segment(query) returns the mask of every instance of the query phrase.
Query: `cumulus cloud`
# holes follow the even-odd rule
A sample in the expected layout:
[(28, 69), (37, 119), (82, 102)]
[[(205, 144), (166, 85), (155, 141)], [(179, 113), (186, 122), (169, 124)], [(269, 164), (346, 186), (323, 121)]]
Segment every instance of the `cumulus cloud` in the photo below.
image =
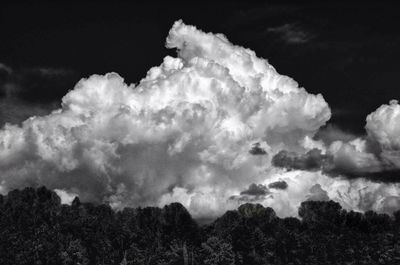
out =
[(344, 174), (355, 177), (366, 177), (377, 181), (400, 182), (400, 147), (399, 143), (400, 121), (400, 106), (397, 100), (392, 100), (388, 105), (384, 104), (375, 111), (368, 115), (366, 119), (366, 135), (347, 142), (345, 141), (335, 141), (329, 147), (329, 152), (334, 156), (335, 166)]
[(400, 118), (400, 106), (397, 100), (392, 100), (388, 105), (384, 104), (375, 111), (368, 115), (366, 119), (366, 135), (349, 141), (338, 140), (331, 143), (328, 148), (328, 152), (333, 156), (335, 167), (349, 175), (370, 177), (376, 180), (381, 181), (400, 182)]
[[(334, 176), (340, 175), (352, 178), (357, 178), (361, 177), (380, 182), (400, 182), (400, 151), (398, 143), (399, 138), (398, 134), (400, 121), (400, 106), (397, 101), (393, 100), (389, 105), (384, 104), (366, 118), (366, 135), (361, 137), (355, 137), (350, 135), (346, 138), (344, 132), (333, 128), (330, 134), (326, 128), (323, 133), (316, 134), (317, 139), (322, 139), (324, 143), (305, 152), (289, 152), (285, 150), (280, 151), (271, 159), (274, 166), (285, 168), (289, 170), (312, 170), (316, 171), (320, 170), (327, 174)], [(334, 141), (332, 137), (337, 137)], [(327, 135), (327, 139), (323, 138)]]
[(166, 57), (160, 66), (151, 68), (146, 76), (136, 87), (125, 84), (119, 75), (111, 73), (104, 76), (96, 75), (81, 80), (62, 100), (62, 108), (54, 111), (47, 116), (33, 117), (23, 122), (21, 126), (7, 124), (0, 134), (0, 165), (3, 190), (7, 190), (25, 185), (46, 185), (53, 188), (76, 191), (84, 199), (110, 202), (114, 207), (168, 203), (172, 200), (183, 201), (194, 213), (206, 206), (217, 210), (224, 207), (224, 199), (261, 178), (260, 173), (269, 162), (268, 157), (250, 155), (249, 150), (256, 141), (264, 151), (272, 153), (281, 145), (296, 145), (299, 140), (314, 134), (330, 117), (330, 110), (322, 96), (309, 94), (292, 79), (279, 74), (266, 60), (257, 57), (253, 51), (233, 45), (221, 34), (204, 33), (179, 21), (173, 25), (166, 42), (167, 47), (178, 49), (178, 58)]
[(397, 100), (391, 100), (388, 106), (385, 104), (380, 107), (374, 112), (370, 114), (367, 118), (366, 129), (369, 136), (378, 143), (381, 150), (381, 156), (383, 160), (391, 166), (398, 168), (400, 168), (400, 106)]
[[(232, 196), (246, 196), (255, 197), (265, 205), (272, 206), (280, 216), (295, 215), (299, 204), (306, 199), (308, 192), (319, 194), (317, 188), (310, 189), (317, 184), (333, 199), (343, 202), (348, 208), (361, 209), (377, 208), (395, 204), (396, 199), (380, 205), (366, 203), (371, 198), (385, 198), (389, 196), (399, 197), (398, 190), (379, 185), (367, 187), (368, 198), (358, 191), (365, 182), (355, 184), (348, 180), (334, 180), (317, 170), (313, 172), (301, 167), (302, 161), (294, 160), (300, 166), (289, 172), (271, 165), (271, 158), (281, 150), (292, 152), (304, 152), (311, 157), (317, 157), (319, 153), (311, 148), (322, 148), (321, 155), (330, 150), (312, 138), (330, 118), (330, 108), (321, 95), (309, 94), (292, 79), (279, 73), (264, 59), (258, 58), (253, 51), (231, 44), (223, 34), (205, 33), (178, 20), (169, 32), (166, 43), (166, 47), (178, 49), (178, 58), (166, 56), (161, 65), (151, 68), (137, 86), (126, 84), (118, 74), (94, 75), (81, 80), (62, 99), (61, 108), (43, 116), (34, 116), (17, 125), (6, 124), (0, 133), (0, 191), (5, 192), (11, 189), (26, 186), (45, 185), (64, 194), (77, 194), (84, 200), (107, 202), (114, 208), (145, 205), (162, 205), (175, 201), (183, 203), (195, 217), (206, 217), (215, 216), (230, 208), (236, 207), (241, 200), (231, 200)], [(256, 190), (263, 196), (251, 196)], [(355, 144), (354, 151), (358, 152), (359, 146)]]

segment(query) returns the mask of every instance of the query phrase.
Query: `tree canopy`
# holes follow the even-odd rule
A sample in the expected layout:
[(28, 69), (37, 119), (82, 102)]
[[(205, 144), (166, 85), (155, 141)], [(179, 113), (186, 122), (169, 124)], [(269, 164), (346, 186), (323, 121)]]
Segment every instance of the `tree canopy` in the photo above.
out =
[(63, 205), (56, 193), (44, 187), (10, 191), (6, 196), (0, 195), (0, 264), (69, 264), (93, 265), (102, 264), (179, 264), (186, 265), (203, 264), (212, 265), (255, 264), (400, 264), (400, 210), (391, 216), (370, 211), (365, 213), (346, 211), (336, 202), (307, 201), (302, 203), (299, 208), (300, 219), (292, 217), (284, 218), (277, 217), (273, 209), (257, 204), (243, 204), (236, 210), (227, 212), (210, 224), (199, 226), (186, 209), (179, 203), (173, 203), (164, 207), (127, 208), (117, 212), (104, 204), (98, 205), (80, 202), (79, 198), (75, 198), (71, 205)]

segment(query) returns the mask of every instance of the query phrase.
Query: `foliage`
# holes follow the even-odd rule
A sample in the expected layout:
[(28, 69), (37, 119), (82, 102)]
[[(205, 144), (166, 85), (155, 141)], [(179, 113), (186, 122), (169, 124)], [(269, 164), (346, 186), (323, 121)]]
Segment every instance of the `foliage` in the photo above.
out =
[(273, 209), (254, 204), (244, 204), (234, 211), (229, 211), (209, 225), (199, 227), (184, 207), (177, 202), (161, 208), (151, 207), (133, 209), (129, 208), (116, 212), (106, 205), (96, 205), (89, 203), (81, 203), (77, 197), (70, 206), (61, 204), (60, 199), (54, 192), (42, 187), (37, 189), (29, 188), (12, 191), (5, 196), (0, 196), (0, 264), (56, 264), (69, 265), (75, 264), (88, 265), (107, 264), (192, 265), (203, 264), (207, 265), (274, 264), (400, 264), (400, 210), (391, 216), (371, 212), (361, 213), (343, 210), (340, 205), (334, 202), (303, 202), (298, 210), (301, 220), (291, 217), (282, 219), (277, 217)]

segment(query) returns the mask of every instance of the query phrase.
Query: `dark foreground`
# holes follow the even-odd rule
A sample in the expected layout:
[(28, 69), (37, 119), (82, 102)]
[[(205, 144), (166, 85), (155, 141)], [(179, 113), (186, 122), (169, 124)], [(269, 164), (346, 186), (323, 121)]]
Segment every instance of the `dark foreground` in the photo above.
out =
[(161, 209), (152, 207), (132, 209), (128, 208), (116, 213), (108, 206), (82, 203), (76, 198), (71, 206), (61, 205), (60, 199), (55, 193), (44, 188), (27, 188), (21, 191), (17, 190), (11, 192), (6, 196), (0, 196), (0, 264), (42, 264), (94, 264), (182, 264), (186, 265), (203, 264), (324, 264), (400, 264), (400, 210), (392, 216), (370, 212), (364, 214), (344, 211), (336, 202), (303, 202), (298, 212), (302, 220), (294, 218), (278, 218), (273, 209), (251, 204), (241, 205), (237, 211), (229, 211), (209, 225), (199, 227), (182, 205), (178, 203), (171, 204)]

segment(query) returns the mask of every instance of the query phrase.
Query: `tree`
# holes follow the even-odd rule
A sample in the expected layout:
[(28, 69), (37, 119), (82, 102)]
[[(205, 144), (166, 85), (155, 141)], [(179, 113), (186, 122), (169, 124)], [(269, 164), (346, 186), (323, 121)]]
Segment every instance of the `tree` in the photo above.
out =
[(298, 210), (302, 220), (292, 217), (282, 219), (277, 217), (273, 209), (254, 204), (244, 204), (237, 210), (229, 211), (209, 225), (199, 227), (188, 212), (181, 204), (175, 203), (161, 209), (156, 207), (136, 208), (127, 208), (117, 213), (108, 206), (80, 202), (77, 197), (71, 205), (61, 205), (58, 196), (53, 192), (42, 187), (38, 189), (30, 188), (12, 191), (7, 196), (0, 196), (0, 265), (50, 265), (54, 264), (67, 265), (71, 264), (92, 265), (102, 264), (113, 265), (219, 265), (313, 264), (400, 264), (400, 211), (394, 213), (393, 218), (370, 211), (365, 213), (345, 212), (336, 202), (304, 202)]
[(202, 250), (204, 257), (204, 265), (235, 265), (235, 255), (233, 251), (230, 243), (226, 242), (220, 238), (216, 237), (211, 237), (207, 239), (207, 241), (202, 244)]
[(86, 250), (84, 246), (82, 246), (81, 241), (78, 239), (74, 239), (76, 240), (71, 240), (68, 244), (65, 250), (61, 252), (61, 256), (62, 262), (63, 265), (85, 265), (89, 264), (89, 259), (88, 259)]

